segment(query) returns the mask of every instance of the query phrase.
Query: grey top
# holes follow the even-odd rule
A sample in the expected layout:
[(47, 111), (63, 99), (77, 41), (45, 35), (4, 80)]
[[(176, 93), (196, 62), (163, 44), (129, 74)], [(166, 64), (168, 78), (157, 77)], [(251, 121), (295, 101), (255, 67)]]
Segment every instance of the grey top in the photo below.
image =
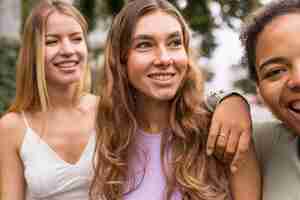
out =
[(299, 157), (297, 151), (297, 143), (298, 137), (289, 129), (279, 122), (272, 122), (268, 123), (254, 124), (254, 139), (257, 155), (261, 166), (263, 177), (263, 200), (300, 200), (300, 166)]

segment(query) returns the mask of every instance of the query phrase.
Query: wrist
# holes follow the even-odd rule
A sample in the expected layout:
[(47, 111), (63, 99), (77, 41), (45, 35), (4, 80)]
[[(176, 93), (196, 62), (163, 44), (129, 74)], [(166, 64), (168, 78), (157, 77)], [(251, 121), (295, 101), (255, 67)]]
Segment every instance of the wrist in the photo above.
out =
[(207, 107), (210, 112), (214, 112), (216, 108), (221, 102), (229, 97), (236, 96), (241, 98), (248, 106), (248, 107), (250, 111), (250, 106), (247, 100), (241, 93), (236, 90), (231, 90), (223, 91), (225, 90), (220, 90), (218, 91), (209, 93), (209, 94), (207, 97), (205, 102)]

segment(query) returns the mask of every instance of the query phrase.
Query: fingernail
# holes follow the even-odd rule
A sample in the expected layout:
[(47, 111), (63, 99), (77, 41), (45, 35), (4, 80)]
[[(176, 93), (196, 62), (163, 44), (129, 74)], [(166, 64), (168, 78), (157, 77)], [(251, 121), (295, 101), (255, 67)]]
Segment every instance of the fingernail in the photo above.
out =
[(207, 149), (207, 154), (208, 156), (212, 155), (212, 149)]
[(234, 173), (237, 171), (237, 167), (235, 166), (231, 166), (231, 172)]

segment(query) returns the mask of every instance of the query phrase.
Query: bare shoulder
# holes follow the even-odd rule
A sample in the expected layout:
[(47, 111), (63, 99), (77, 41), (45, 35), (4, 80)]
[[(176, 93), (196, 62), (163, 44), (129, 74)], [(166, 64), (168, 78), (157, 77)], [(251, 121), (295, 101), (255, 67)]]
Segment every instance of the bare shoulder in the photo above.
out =
[(11, 129), (16, 129), (24, 127), (24, 123), (21, 114), (12, 112), (6, 114), (0, 118), (0, 125), (1, 129), (8, 130), (6, 129), (13, 130)]
[(22, 117), (20, 113), (15, 113), (11, 112), (6, 114), (0, 118), (0, 139), (2, 142), (0, 143), (9, 144), (13, 144), (19, 146), (20, 146), (26, 128)]

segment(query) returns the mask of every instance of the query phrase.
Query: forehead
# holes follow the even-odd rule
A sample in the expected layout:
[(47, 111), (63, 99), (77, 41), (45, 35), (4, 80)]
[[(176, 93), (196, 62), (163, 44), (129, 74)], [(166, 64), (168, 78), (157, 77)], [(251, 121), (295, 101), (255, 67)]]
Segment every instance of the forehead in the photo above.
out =
[(286, 57), (290, 56), (299, 51), (300, 47), (300, 13), (291, 13), (285, 15), (279, 16), (273, 19), (270, 23), (266, 25), (263, 31), (259, 34), (256, 46), (256, 50), (257, 62), (261, 58), (265, 58), (273, 56), (277, 56)]
[(275, 17), (270, 23), (266, 25), (262, 32), (259, 34), (257, 43), (268, 42), (274, 43), (274, 41), (287, 39), (287, 40), (291, 39), (298, 40), (296, 39), (300, 37), (291, 38), (291, 36), (299, 35), (300, 31), (300, 13), (289, 13), (291, 14), (286, 14), (281, 16)]
[(82, 32), (82, 29), (78, 21), (73, 17), (66, 14), (61, 13), (57, 12), (51, 13), (48, 17), (46, 25), (46, 29), (47, 33), (51, 33), (70, 32)]
[(300, 12), (298, 13), (290, 13), (275, 17), (269, 24), (267, 24), (263, 31), (263, 32), (267, 32), (273, 35), (274, 36), (283, 34), (291, 32), (300, 31)]
[(172, 33), (178, 31), (182, 33), (182, 29), (181, 25), (176, 17), (168, 13), (161, 11), (154, 11), (143, 16), (138, 20), (134, 33), (134, 35), (142, 34), (153, 35), (161, 33), (164, 34)]

